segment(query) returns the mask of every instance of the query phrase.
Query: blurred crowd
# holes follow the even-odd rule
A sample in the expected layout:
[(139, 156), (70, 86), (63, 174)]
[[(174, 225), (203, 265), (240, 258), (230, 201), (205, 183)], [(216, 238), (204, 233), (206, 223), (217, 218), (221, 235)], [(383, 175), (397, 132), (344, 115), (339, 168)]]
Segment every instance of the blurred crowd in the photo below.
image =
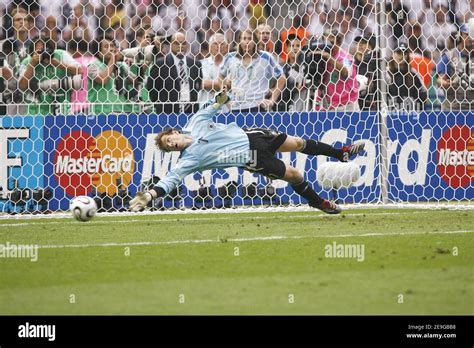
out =
[(473, 110), (474, 92), (474, 2), (469, 0), (393, 0), (383, 3), (373, 0), (309, 0), (304, 2), (265, 0), (0, 0), (0, 115), (89, 113), (95, 114), (155, 112), (162, 113), (194, 112), (226, 84), (235, 96), (230, 110), (243, 112), (328, 110), (337, 111), (376, 111), (386, 106), (392, 110)]

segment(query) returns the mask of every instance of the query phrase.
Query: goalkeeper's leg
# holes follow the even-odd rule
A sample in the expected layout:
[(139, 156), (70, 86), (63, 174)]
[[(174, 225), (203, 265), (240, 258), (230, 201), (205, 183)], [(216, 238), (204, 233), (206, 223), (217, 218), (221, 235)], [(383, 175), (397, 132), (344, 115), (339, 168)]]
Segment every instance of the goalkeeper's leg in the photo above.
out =
[(321, 210), (329, 214), (339, 214), (342, 210), (339, 206), (332, 202), (328, 200), (321, 198), (313, 189), (308, 182), (305, 181), (301, 173), (295, 168), (286, 164), (285, 174), (282, 179), (290, 183), (294, 191), (307, 200), (310, 206)]
[(364, 149), (365, 145), (363, 141), (344, 146), (341, 148), (336, 148), (325, 143), (310, 139), (303, 139), (299, 137), (290, 136), (288, 135), (284, 143), (278, 148), (277, 152), (291, 152), (295, 151), (304, 153), (310, 155), (323, 155), (335, 158), (343, 162), (347, 162), (351, 156), (361, 153)]

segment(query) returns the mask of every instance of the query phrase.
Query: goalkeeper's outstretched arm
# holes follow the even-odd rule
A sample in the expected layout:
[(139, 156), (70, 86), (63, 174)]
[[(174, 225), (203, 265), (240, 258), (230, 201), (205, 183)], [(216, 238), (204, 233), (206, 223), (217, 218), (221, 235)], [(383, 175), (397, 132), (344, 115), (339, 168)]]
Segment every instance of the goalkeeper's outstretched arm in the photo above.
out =
[(146, 192), (138, 192), (136, 196), (130, 202), (130, 208), (129, 206), (130, 211), (134, 212), (138, 212), (144, 209), (151, 201), (160, 197), (164, 197), (166, 195), (166, 191), (163, 188), (155, 186), (156, 187)]
[(216, 96), (203, 105), (197, 113), (192, 116), (186, 125), (183, 129), (184, 131), (188, 131), (196, 126), (199, 122), (207, 122), (213, 118), (220, 110), (222, 106), (230, 102), (231, 100), (231, 95), (225, 86)]
[(202, 110), (206, 109), (207, 107), (211, 106), (215, 109), (218, 110), (224, 105), (230, 102), (231, 100), (231, 95), (226, 86), (224, 86), (220, 92), (212, 99), (207, 102), (201, 109)]
[(198, 159), (192, 156), (188, 156), (185, 158), (181, 158), (173, 168), (151, 189), (146, 192), (138, 192), (135, 198), (133, 198), (130, 202), (129, 210), (133, 212), (137, 212), (142, 210), (153, 200), (165, 196), (175, 189), (186, 176), (200, 170)]

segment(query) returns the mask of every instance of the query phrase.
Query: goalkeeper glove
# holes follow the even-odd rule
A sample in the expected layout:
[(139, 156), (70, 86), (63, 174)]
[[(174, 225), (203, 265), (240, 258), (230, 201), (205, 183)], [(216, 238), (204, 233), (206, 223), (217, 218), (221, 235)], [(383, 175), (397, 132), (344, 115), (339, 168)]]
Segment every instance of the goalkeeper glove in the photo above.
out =
[(230, 93), (227, 92), (227, 88), (225, 85), (222, 90), (217, 94), (215, 98), (216, 102), (217, 103), (221, 106), (227, 103), (231, 100), (231, 96)]
[(135, 198), (131, 199), (129, 207), (130, 211), (134, 212), (138, 212), (143, 210), (148, 204), (152, 199), (152, 195), (149, 193), (138, 192)]

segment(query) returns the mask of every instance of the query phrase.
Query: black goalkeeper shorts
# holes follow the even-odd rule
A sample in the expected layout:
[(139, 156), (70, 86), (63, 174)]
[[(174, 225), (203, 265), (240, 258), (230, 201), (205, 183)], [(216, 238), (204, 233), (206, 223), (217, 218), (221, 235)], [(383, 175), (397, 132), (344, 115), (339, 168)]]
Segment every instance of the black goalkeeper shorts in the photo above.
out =
[(251, 161), (247, 163), (245, 169), (251, 172), (255, 172), (266, 176), (272, 179), (278, 179), (283, 178), (286, 170), (286, 166), (284, 162), (274, 156), (276, 151), (287, 139), (287, 134), (276, 131), (276, 130), (260, 128), (252, 128), (250, 129), (244, 129), (249, 139), (251, 154)]

